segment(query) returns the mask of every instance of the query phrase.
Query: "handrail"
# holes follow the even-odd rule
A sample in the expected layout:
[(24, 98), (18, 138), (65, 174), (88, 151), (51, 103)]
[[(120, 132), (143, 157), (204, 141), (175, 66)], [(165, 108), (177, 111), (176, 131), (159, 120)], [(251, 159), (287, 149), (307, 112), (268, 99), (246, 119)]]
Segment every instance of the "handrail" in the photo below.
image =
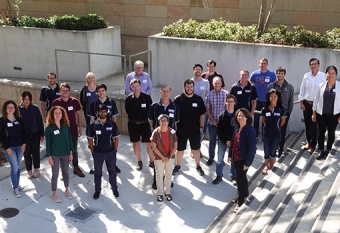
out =
[[(132, 62), (132, 59), (130, 58), (134, 57), (147, 53), (148, 53), (148, 72), (150, 76), (151, 80), (152, 78), (152, 55), (151, 50), (146, 50), (148, 51), (144, 51), (134, 54), (130, 55), (129, 58), (129, 70), (130, 72), (133, 71), (131, 66)], [(125, 74), (125, 78), (124, 80), (126, 79), (126, 75)]]

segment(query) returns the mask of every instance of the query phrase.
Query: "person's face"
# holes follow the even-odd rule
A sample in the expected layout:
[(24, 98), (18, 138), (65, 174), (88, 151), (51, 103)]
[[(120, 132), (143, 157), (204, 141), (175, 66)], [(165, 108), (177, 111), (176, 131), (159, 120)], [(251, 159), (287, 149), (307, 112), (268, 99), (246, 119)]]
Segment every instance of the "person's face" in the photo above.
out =
[(226, 108), (230, 108), (230, 107), (234, 108), (235, 104), (236, 104), (234, 99), (232, 98), (228, 98), (226, 101)]
[(212, 84), (215, 91), (218, 92), (221, 90), (222, 83), (220, 78), (215, 78), (214, 77), (213, 82)]
[(186, 84), (184, 88), (185, 93), (188, 95), (192, 95), (194, 91), (194, 84), (190, 83), (192, 84)]
[(132, 93), (136, 93), (135, 94), (140, 92), (140, 85), (137, 81), (137, 83), (134, 83), (130, 86), (132, 91), (134, 92)]
[(285, 73), (282, 71), (278, 71), (276, 74), (278, 82), (279, 81), (283, 81), (285, 77)]
[(207, 67), (209, 73), (211, 73), (215, 72), (215, 66), (213, 62), (211, 65), (210, 63)]
[(334, 82), (336, 81), (336, 77), (337, 75), (334, 69), (329, 69), (326, 74), (327, 81), (330, 82)]
[(168, 122), (166, 118), (162, 118), (159, 122), (159, 125), (162, 127), (167, 127), (169, 122)]
[(95, 78), (95, 77), (91, 75), (92, 76), (88, 76), (87, 79), (88, 84), (94, 84)]
[(107, 110), (100, 110), (98, 111), (97, 112), (97, 113), (100, 119), (105, 119), (107, 116), (107, 112), (108, 114)]
[(271, 93), (269, 96), (270, 103), (275, 104), (277, 103), (278, 99), (278, 97), (276, 93)]
[(247, 120), (247, 119), (243, 112), (241, 111), (240, 110), (237, 116), (237, 121), (238, 121), (240, 125), (245, 125)]
[(51, 85), (55, 85), (57, 80), (55, 76), (56, 75), (49, 75), (48, 80), (49, 84)]
[(142, 74), (143, 70), (144, 67), (140, 66), (135, 66), (137, 67), (134, 67), (135, 72), (137, 75), (138, 76)]
[(319, 65), (317, 60), (314, 60), (310, 62), (309, 65), (312, 72), (313, 73), (317, 73), (319, 71), (320, 63)]
[(68, 87), (63, 86), (60, 91), (61, 92), (61, 96), (64, 98), (65, 98), (69, 97), (70, 93), (70, 89), (66, 88)]
[(202, 72), (202, 71), (201, 67), (197, 67), (199, 66), (195, 67), (193, 71), (195, 76), (197, 76), (195, 77), (201, 76)]
[(240, 81), (243, 82), (247, 82), (249, 77), (249, 76), (248, 72), (244, 71), (240, 71)]
[(267, 70), (268, 64), (269, 63), (265, 60), (261, 60), (259, 61), (259, 65), (261, 72), (263, 70)]
[(106, 92), (105, 88), (99, 88), (97, 91), (98, 97), (101, 98), (105, 98), (106, 96)]
[(25, 96), (22, 101), (24, 102), (22, 102), (23, 106), (27, 108), (30, 104), (31, 102), (28, 96)]
[(53, 113), (54, 121), (55, 122), (59, 122), (62, 118), (62, 111), (59, 109), (55, 109)]
[(166, 87), (164, 88), (160, 91), (161, 99), (164, 99), (162, 100), (166, 99), (166, 100), (170, 99), (171, 93), (171, 91), (169, 87)]
[(8, 104), (6, 107), (6, 113), (9, 114), (14, 114), (15, 110), (15, 106), (12, 104)]

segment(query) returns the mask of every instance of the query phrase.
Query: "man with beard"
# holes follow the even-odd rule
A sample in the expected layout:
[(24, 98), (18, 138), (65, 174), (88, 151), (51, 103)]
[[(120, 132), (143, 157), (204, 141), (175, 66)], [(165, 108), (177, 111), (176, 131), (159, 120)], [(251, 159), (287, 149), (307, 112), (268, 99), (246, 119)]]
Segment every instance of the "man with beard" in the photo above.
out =
[(202, 131), (204, 122), (204, 113), (206, 112), (204, 103), (202, 98), (194, 93), (194, 81), (190, 79), (186, 79), (184, 83), (184, 92), (180, 95), (176, 96), (174, 102), (179, 106), (180, 110), (180, 117), (179, 122), (177, 125), (178, 145), (178, 149), (176, 157), (176, 165), (173, 171), (173, 175), (179, 173), (181, 163), (187, 143), (189, 139), (191, 149), (195, 160), (196, 166), (196, 171), (202, 176), (204, 175), (204, 171), (202, 169), (200, 165), (200, 132)]
[(46, 116), (48, 111), (51, 107), (53, 101), (61, 96), (61, 94), (59, 91), (59, 86), (57, 82), (57, 78), (56, 74), (51, 72), (47, 76), (47, 80), (49, 83), (49, 85), (42, 88), (40, 96), (41, 105), (41, 109), (43, 120), (46, 121)]
[(224, 80), (222, 75), (219, 73), (215, 71), (216, 65), (217, 65), (216, 61), (212, 60), (208, 60), (207, 63), (207, 72), (202, 73), (202, 78), (203, 78), (209, 81), (210, 87), (210, 91), (214, 89), (212, 82), (213, 84), (213, 79), (217, 76), (221, 78), (222, 82), (222, 88), (226, 87), (225, 86)]

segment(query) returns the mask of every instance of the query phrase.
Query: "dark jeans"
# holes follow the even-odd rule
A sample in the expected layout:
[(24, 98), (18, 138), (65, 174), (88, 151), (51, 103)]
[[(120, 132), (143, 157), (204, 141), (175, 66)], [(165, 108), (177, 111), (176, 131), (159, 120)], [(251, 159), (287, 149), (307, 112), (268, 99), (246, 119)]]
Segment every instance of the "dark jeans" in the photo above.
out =
[(75, 134), (71, 133), (71, 135), (73, 146), (75, 152), (73, 152), (73, 162), (72, 160), (73, 167), (77, 167), (78, 165), (78, 154), (77, 150), (78, 142), (78, 133)]
[(288, 124), (290, 117), (290, 113), (287, 113), (287, 115), (285, 123), (281, 128), (281, 138), (279, 144), (279, 154), (282, 154), (284, 149), (285, 139), (286, 141), (285, 135), (286, 137), (286, 132)]
[(248, 183), (247, 177), (246, 174), (248, 170), (244, 171), (243, 167), (244, 165), (244, 160), (239, 160), (241, 161), (234, 161), (234, 165), (236, 170), (236, 176), (238, 195), (238, 206), (241, 206), (244, 202), (244, 198), (249, 196)]
[(116, 168), (115, 170), (116, 164), (116, 154), (115, 150), (110, 152), (102, 153), (97, 152), (93, 152), (94, 165), (95, 169), (94, 177), (95, 189), (96, 192), (101, 192), (101, 184), (102, 172), (102, 168), (104, 161), (105, 161), (108, 173), (109, 173), (109, 182), (111, 186), (112, 190), (117, 190), (117, 180), (116, 182), (117, 177)]
[(24, 153), (24, 157), (26, 169), (27, 171), (31, 171), (32, 169), (32, 163), (34, 167), (34, 169), (39, 169), (40, 167), (40, 134), (38, 130), (37, 132), (31, 133), (27, 133), (26, 136), (26, 148)]
[(332, 115), (334, 114), (325, 114), (321, 115), (317, 113), (316, 116), (317, 121), (319, 129), (318, 140), (318, 146), (320, 150), (324, 150), (324, 145), (326, 129), (328, 131), (328, 135), (327, 144), (326, 150), (330, 151), (335, 140), (335, 131), (338, 123), (338, 119), (340, 114)]
[[(260, 125), (259, 123), (261, 114), (254, 114), (254, 127), (256, 131), (256, 136), (258, 137), (259, 132), (263, 132), (261, 131), (263, 130), (259, 131), (259, 126)], [(256, 108), (257, 111), (261, 111), (264, 106), (265, 106), (265, 102), (257, 101)]]
[(317, 122), (313, 122), (311, 119), (313, 111), (312, 108), (313, 105), (305, 101), (303, 101), (304, 107), (305, 107), (305, 111), (303, 111), (304, 120), (305, 124), (306, 134), (306, 139), (312, 148), (315, 148), (317, 143), (317, 139), (318, 131)]
[(276, 150), (278, 145), (280, 141), (280, 137), (274, 138), (270, 138), (262, 137), (264, 150), (264, 157), (266, 161), (271, 160), (276, 160)]

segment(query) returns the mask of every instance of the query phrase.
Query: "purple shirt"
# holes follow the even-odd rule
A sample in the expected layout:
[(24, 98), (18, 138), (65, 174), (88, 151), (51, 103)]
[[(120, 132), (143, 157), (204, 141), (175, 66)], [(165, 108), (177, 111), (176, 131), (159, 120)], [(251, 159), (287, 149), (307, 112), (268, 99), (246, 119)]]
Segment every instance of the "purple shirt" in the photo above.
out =
[(143, 71), (139, 77), (138, 75), (137, 77), (136, 72), (132, 72), (127, 75), (125, 83), (125, 94), (128, 95), (132, 93), (132, 91), (130, 87), (130, 81), (135, 78), (141, 81), (141, 86), (140, 90), (145, 93), (151, 95), (152, 89), (152, 82), (150, 77), (148, 73), (144, 72)]
[[(205, 98), (205, 106), (208, 106), (211, 114), (213, 118), (217, 123), (218, 121), (218, 117), (221, 113), (225, 111), (225, 99), (228, 94), (229, 94), (227, 90), (221, 89), (220, 92), (216, 92), (215, 90), (209, 91), (206, 97)], [(208, 123), (211, 124), (213, 123), (211, 121), (208, 117)]]

